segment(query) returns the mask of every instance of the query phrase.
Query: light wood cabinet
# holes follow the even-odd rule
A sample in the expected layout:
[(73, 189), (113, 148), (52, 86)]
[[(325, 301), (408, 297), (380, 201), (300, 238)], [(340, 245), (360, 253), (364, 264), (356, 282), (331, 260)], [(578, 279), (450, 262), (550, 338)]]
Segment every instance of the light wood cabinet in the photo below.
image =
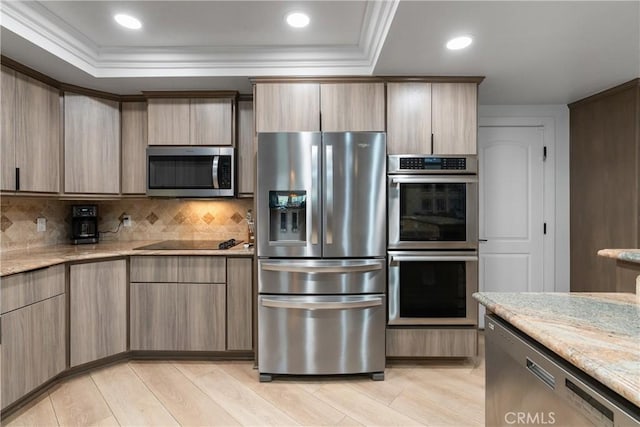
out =
[(252, 259), (248, 258), (227, 258), (227, 350), (251, 350), (253, 346), (252, 333), (253, 296), (252, 285)]
[(252, 196), (254, 192), (256, 161), (256, 136), (253, 128), (254, 124), (253, 101), (238, 101), (238, 176), (237, 187), (239, 196)]
[(127, 284), (126, 263), (125, 259), (73, 265), (70, 268), (70, 366), (76, 366), (122, 352), (127, 350)]
[(16, 183), (15, 126), (15, 103), (16, 81), (15, 73), (12, 69), (2, 66), (0, 72), (0, 83), (2, 94), (0, 98), (0, 162), (2, 170), (0, 172), (0, 189), (11, 191), (16, 191)]
[(2, 190), (13, 191), (56, 193), (60, 190), (60, 168), (61, 154), (60, 131), (61, 111), (59, 91), (41, 82), (16, 72), (6, 67), (2, 67), (2, 95), (0, 103), (1, 115), (1, 153), (2, 171), (0, 177)]
[(65, 292), (65, 265), (58, 265), (27, 272), (2, 277), (0, 284), (0, 301), (1, 313), (5, 313), (63, 293)]
[(320, 83), (256, 83), (254, 96), (256, 132), (287, 132), (320, 131)]
[(387, 87), (387, 146), (389, 154), (447, 154), (472, 155), (477, 154), (477, 83), (440, 83), (418, 82), (388, 82)]
[(413, 328), (409, 329), (395, 328), (387, 328), (386, 333), (386, 357), (473, 357), (477, 355), (477, 329), (473, 328), (459, 329)]
[(322, 83), (320, 92), (321, 106), (320, 110), (322, 122), (321, 126), (323, 131), (385, 131), (385, 98), (384, 83)]
[(65, 170), (64, 193), (109, 194), (116, 194), (120, 192), (120, 119), (119, 102), (97, 98), (65, 92), (64, 139), (64, 160)]
[(145, 102), (122, 102), (121, 107), (121, 172), (122, 194), (142, 194), (146, 193), (146, 158), (147, 136), (147, 106)]
[(1, 315), (1, 334), (2, 338), (1, 353), (1, 385), (2, 409), (6, 407), (21, 397), (61, 372), (65, 369), (66, 361), (65, 295), (62, 294)]
[(190, 104), (189, 99), (175, 99), (156, 98), (148, 100), (148, 145), (188, 145), (190, 124), (189, 117), (190, 112), (189, 109)]
[(136, 256), (131, 258), (131, 313), (130, 336), (132, 350), (197, 351), (224, 351), (226, 336), (226, 257), (204, 256)]
[(477, 85), (473, 83), (433, 83), (432, 88), (432, 126), (434, 137), (434, 152), (441, 154), (477, 154)]
[(221, 97), (219, 98), (152, 98), (148, 100), (148, 145), (233, 145), (235, 128), (234, 121), (234, 98)]
[(431, 150), (432, 129), (431, 124), (431, 83), (413, 82), (400, 83), (391, 81), (387, 86), (387, 142), (388, 154), (415, 154), (424, 153), (429, 154)]
[(346, 82), (342, 83), (286, 82), (256, 82), (254, 96), (256, 132), (342, 131), (385, 131), (384, 82)]

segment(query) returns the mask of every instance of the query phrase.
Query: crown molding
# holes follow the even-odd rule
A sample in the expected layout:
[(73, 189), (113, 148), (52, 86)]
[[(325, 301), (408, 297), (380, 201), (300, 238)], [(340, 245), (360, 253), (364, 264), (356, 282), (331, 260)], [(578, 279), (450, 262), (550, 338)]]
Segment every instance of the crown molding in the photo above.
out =
[(4, 1), (0, 3), (0, 25), (94, 77), (100, 78), (153, 77), (254, 76), (315, 75), (368, 75), (372, 74), (400, 0), (382, 1), (368, 0), (366, 6), (358, 45), (298, 46), (241, 46), (211, 47), (199, 46), (132, 48), (114, 46), (100, 47), (70, 25), (59, 18), (38, 2)]

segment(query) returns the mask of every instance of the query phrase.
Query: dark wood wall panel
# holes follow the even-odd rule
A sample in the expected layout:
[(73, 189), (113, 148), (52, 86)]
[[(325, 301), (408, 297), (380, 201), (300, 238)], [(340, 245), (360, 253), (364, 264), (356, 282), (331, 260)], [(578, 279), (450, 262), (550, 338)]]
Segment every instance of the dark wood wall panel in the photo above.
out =
[(616, 292), (616, 265), (610, 260), (597, 256), (597, 250), (605, 248), (637, 248), (640, 242), (638, 185), (639, 181), (640, 145), (639, 141), (640, 115), (639, 107), (640, 87), (637, 79), (616, 89), (570, 105), (570, 164), (571, 194), (570, 199), (571, 291), (583, 291)]

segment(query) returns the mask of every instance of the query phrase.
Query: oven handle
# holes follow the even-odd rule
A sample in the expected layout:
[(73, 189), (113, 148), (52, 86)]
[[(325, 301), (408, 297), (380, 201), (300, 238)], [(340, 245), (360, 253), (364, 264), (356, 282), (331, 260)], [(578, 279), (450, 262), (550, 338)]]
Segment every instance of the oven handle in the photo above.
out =
[(478, 178), (475, 176), (435, 176), (432, 175), (428, 176), (415, 176), (391, 177), (391, 184), (420, 184), (443, 183), (478, 183)]
[(307, 302), (284, 300), (280, 300), (264, 298), (262, 300), (262, 306), (266, 307), (311, 310), (339, 310), (361, 308), (368, 308), (380, 306), (382, 305), (382, 298), (378, 297), (366, 298), (352, 301), (338, 302)]
[(262, 262), (261, 265), (262, 270), (283, 272), (302, 273), (340, 273), (363, 272), (368, 272), (380, 270), (382, 269), (382, 263), (368, 263), (342, 266), (334, 265), (323, 266), (319, 265), (310, 266)]
[(390, 262), (410, 262), (433, 261), (478, 261), (478, 256), (447, 256), (419, 256), (397, 255), (390, 255)]

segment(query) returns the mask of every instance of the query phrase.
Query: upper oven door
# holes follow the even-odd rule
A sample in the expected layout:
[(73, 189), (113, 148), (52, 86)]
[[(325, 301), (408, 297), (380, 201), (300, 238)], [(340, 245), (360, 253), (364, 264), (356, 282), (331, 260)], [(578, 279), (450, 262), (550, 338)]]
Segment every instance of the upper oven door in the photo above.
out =
[(389, 249), (478, 249), (478, 180), (476, 176), (393, 175), (388, 177), (388, 198), (389, 202), (388, 245)]

